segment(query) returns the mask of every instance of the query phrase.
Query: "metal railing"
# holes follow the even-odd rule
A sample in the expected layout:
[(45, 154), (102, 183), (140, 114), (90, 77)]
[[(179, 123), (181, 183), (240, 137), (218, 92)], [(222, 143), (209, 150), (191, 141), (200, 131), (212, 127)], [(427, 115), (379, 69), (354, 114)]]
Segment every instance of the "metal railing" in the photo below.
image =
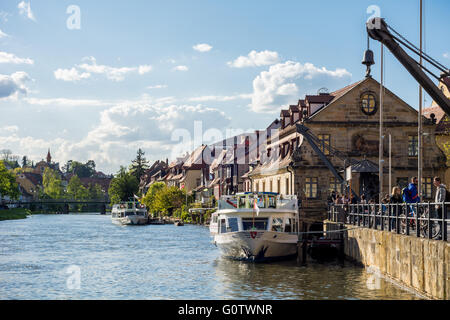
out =
[(450, 207), (450, 203), (447, 202), (443, 203), (419, 203), (409, 204), (405, 203), (391, 204), (333, 204), (329, 205), (328, 216), (328, 220), (338, 223), (344, 223), (366, 228), (391, 231), (396, 233), (431, 239), (447, 241), (448, 227), (448, 212)]

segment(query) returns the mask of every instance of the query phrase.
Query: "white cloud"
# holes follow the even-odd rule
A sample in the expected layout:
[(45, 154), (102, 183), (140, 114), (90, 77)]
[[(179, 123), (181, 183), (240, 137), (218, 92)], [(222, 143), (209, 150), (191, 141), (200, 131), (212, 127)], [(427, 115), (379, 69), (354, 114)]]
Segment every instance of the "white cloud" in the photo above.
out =
[(238, 68), (251, 67), (255, 67), (275, 64), (279, 62), (279, 57), (277, 52), (267, 50), (259, 52), (253, 50), (246, 56), (241, 56), (233, 61), (226, 63), (231, 67)]
[(152, 70), (152, 65), (142, 65), (135, 67), (119, 67), (119, 68), (110, 66), (97, 64), (96, 57), (86, 57), (81, 60), (85, 62), (70, 69), (57, 69), (54, 73), (56, 79), (66, 81), (77, 81), (83, 79), (90, 78), (92, 74), (96, 74), (105, 75), (107, 79), (114, 81), (123, 81), (126, 75), (133, 73), (136, 73), (140, 75), (146, 74)]
[(0, 31), (0, 40), (2, 38), (9, 37), (9, 35), (5, 33), (1, 30)]
[(198, 44), (193, 46), (193, 49), (200, 52), (206, 52), (210, 51), (213, 47), (208, 44), (204, 43), (200, 44)]
[(171, 70), (176, 71), (188, 71), (189, 69), (188, 67), (183, 65), (180, 65), (175, 67)]
[(30, 65), (34, 64), (34, 61), (32, 59), (28, 58), (20, 58), (13, 54), (5, 52), (1, 52), (0, 50), (0, 63), (22, 64), (30, 64)]
[(10, 125), (12, 126), (7, 126), (0, 128), (0, 133), (3, 132), (10, 134), (15, 133), (19, 131), (19, 127), (15, 125)]
[(447, 52), (443, 54), (443, 57), (449, 59), (450, 59), (450, 52)]
[(73, 68), (69, 69), (58, 69), (54, 71), (54, 75), (57, 80), (69, 81), (71, 82), (78, 81), (82, 79), (86, 79), (90, 77), (91, 75), (90, 73), (84, 72), (79, 72), (76, 68)]
[(93, 106), (110, 106), (112, 103), (106, 101), (91, 99), (80, 99), (58, 98), (24, 98), (24, 101), (32, 105), (47, 106), (60, 106), (64, 107)]
[(19, 93), (23, 94), (27, 94), (28, 90), (24, 83), (31, 80), (31, 79), (27, 73), (20, 71), (14, 73), (10, 75), (6, 75), (0, 74), (0, 99), (11, 97), (17, 97)]
[(215, 95), (203, 96), (189, 98), (189, 101), (194, 102), (199, 102), (214, 101), (223, 102), (235, 100), (246, 99), (250, 99), (252, 98), (252, 94), (237, 94), (239, 95), (227, 96), (219, 96)]
[(27, 2), (23, 1), (18, 4), (19, 13), (22, 15), (26, 16), (27, 18), (31, 20), (36, 21), (34, 14), (31, 9), (31, 7), (30, 2)]
[(148, 86), (147, 89), (161, 89), (169, 87), (166, 85), (154, 85), (152, 86)]
[(142, 75), (151, 71), (152, 70), (152, 66), (148, 65), (142, 65), (138, 67), (138, 72), (141, 76)]
[(133, 159), (138, 148), (142, 148), (146, 153), (147, 159), (152, 160), (168, 158), (172, 160), (172, 152), (178, 148), (184, 147), (191, 148), (192, 140), (184, 141), (177, 139), (172, 139), (172, 132), (177, 129), (181, 129), (193, 136), (194, 128), (194, 121), (202, 121), (203, 132), (220, 124), (220, 128), (225, 127), (231, 120), (220, 110), (199, 105), (180, 105), (160, 103), (133, 103), (127, 102), (118, 104), (100, 112), (99, 123), (82, 138), (77, 141), (58, 139), (46, 141), (41, 139), (8, 134), (4, 136), (0, 135), (0, 145), (29, 156), (33, 159), (40, 159), (47, 151), (47, 147), (51, 148), (53, 157), (62, 164), (70, 159), (76, 159), (80, 161), (95, 160), (98, 168), (107, 172), (116, 172), (118, 168)]
[(253, 91), (251, 107), (254, 112), (265, 112), (270, 113), (279, 111), (281, 107), (296, 101), (300, 98), (300, 89), (304, 92), (306, 88), (313, 88), (316, 86), (322, 87), (331, 84), (341, 85), (343, 81), (347, 81), (351, 78), (351, 74), (347, 70), (340, 68), (334, 70), (328, 70), (324, 67), (319, 68), (310, 63), (303, 64), (291, 61), (274, 65), (270, 67), (268, 71), (261, 72), (253, 81)]

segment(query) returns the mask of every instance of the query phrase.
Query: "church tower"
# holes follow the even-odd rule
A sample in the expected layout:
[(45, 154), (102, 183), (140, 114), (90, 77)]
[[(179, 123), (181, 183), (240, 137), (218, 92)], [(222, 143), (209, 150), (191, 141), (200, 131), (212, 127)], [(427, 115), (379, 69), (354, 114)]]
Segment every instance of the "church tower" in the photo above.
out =
[(51, 162), (51, 158), (50, 149), (48, 149), (47, 159), (47, 163), (50, 164)]

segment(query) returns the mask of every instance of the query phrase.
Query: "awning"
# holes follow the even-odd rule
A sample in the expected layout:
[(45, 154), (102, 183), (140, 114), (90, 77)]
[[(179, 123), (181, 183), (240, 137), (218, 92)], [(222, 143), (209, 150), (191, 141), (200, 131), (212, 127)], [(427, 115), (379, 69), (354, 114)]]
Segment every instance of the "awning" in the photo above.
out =
[[(369, 160), (365, 159), (364, 160), (356, 162), (356, 163), (352, 165), (352, 173), (379, 173), (379, 166), (375, 163)], [(384, 166), (383, 171), (384, 173), (388, 172), (388, 171)], [(340, 171), (344, 173), (344, 170)]]

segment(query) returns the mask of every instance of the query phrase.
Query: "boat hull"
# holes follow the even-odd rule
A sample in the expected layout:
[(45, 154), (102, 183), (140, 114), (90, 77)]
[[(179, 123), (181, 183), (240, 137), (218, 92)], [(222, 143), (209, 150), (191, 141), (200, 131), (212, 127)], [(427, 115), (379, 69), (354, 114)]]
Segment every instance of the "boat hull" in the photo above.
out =
[(279, 260), (292, 258), (297, 255), (297, 235), (293, 234), (269, 231), (241, 231), (235, 232), (214, 235), (214, 244), (221, 250), (223, 256), (232, 259), (254, 261), (260, 261)]
[(112, 218), (112, 222), (115, 224), (122, 225), (146, 225), (148, 221), (149, 220), (145, 217), (141, 216), (128, 216), (126, 217), (116, 218)]

